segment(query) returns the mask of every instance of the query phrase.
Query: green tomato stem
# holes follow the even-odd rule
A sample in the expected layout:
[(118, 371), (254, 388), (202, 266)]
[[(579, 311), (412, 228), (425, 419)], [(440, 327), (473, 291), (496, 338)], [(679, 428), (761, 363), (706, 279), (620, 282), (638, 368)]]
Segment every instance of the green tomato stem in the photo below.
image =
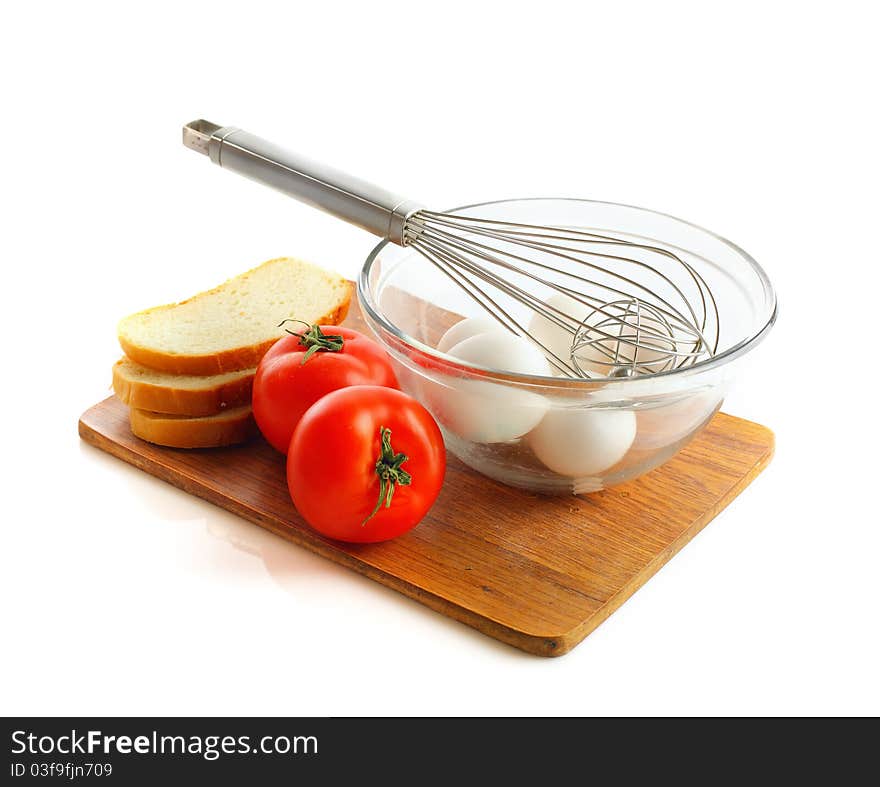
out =
[(301, 345), (308, 348), (301, 361), (301, 365), (306, 363), (316, 352), (337, 352), (343, 349), (344, 343), (343, 335), (333, 334), (324, 334), (318, 324), (310, 325), (303, 321), (292, 319), (285, 319), (277, 326), (280, 327), (287, 322), (296, 322), (308, 326), (309, 330), (301, 333), (285, 329), (288, 334), (298, 337)]
[(390, 442), (391, 430), (381, 425), (379, 430), (381, 445), (380, 454), (375, 464), (375, 471), (380, 480), (378, 500), (370, 515), (361, 523), (362, 527), (377, 514), (381, 507), (389, 508), (397, 485), (403, 486), (410, 485), (412, 481), (412, 475), (401, 468), (402, 463), (408, 460), (408, 456), (402, 453), (395, 453)]

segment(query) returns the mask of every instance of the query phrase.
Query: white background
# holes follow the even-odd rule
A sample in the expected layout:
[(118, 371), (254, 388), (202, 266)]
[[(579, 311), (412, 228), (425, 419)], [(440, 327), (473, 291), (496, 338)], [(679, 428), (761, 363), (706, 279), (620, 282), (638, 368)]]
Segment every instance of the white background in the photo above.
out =
[[(878, 56), (870, 3), (703, 3), (224, 3), (34, 3), (5, 8), (0, 26), (2, 189), (3, 490), (1, 712), (24, 714), (878, 714), (878, 429), (877, 384)], [(724, 409), (774, 428), (779, 446), (771, 467), (659, 574), (568, 656), (551, 660), (527, 656), (264, 532), (80, 443), (75, 427), (80, 412), (107, 395), (118, 319), (129, 312), (190, 295), (275, 255), (298, 254), (353, 277), (375, 240), (366, 234), (214, 167), (180, 145), (180, 126), (196, 116), (242, 127), (438, 207), (515, 196), (581, 196), (642, 205), (686, 218), (735, 240), (761, 261), (779, 290), (780, 320)]]

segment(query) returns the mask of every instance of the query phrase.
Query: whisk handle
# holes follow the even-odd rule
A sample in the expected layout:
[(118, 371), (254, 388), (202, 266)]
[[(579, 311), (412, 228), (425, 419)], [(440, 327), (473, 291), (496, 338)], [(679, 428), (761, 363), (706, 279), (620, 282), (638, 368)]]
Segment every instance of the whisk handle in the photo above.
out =
[(234, 127), (222, 127), (204, 120), (196, 120), (183, 127), (183, 145), (210, 157), (214, 163), (278, 190), (292, 197), (400, 245), (405, 245), (404, 226), (407, 218), (423, 206), (353, 176), (286, 150), (266, 140)]

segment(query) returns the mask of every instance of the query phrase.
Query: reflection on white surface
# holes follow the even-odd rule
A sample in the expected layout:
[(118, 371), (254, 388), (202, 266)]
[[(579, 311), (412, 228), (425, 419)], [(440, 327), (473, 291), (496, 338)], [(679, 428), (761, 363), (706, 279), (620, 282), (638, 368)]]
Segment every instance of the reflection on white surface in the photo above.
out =
[[(165, 536), (172, 540), (174, 547), (163, 556), (163, 560), (181, 563), (202, 575), (207, 575), (224, 583), (253, 584), (268, 575), (276, 586), (294, 595), (301, 590), (304, 578), (308, 577), (308, 583), (321, 582), (322, 576), (332, 582), (341, 571), (340, 567), (290, 542), (211, 503), (177, 489), (128, 466), (124, 466), (129, 472), (124, 473), (129, 498), (140, 510), (154, 516)], [(83, 443), (85, 451), (94, 450)], [(112, 459), (113, 466), (121, 464)]]
[(314, 583), (322, 584), (324, 580), (333, 582), (344, 569), (256, 525), (234, 516), (224, 516), (208, 519), (205, 531), (212, 540), (231, 546), (238, 553), (247, 555), (259, 561), (275, 585), (289, 594), (296, 596), (302, 594), (304, 583), (314, 588)]

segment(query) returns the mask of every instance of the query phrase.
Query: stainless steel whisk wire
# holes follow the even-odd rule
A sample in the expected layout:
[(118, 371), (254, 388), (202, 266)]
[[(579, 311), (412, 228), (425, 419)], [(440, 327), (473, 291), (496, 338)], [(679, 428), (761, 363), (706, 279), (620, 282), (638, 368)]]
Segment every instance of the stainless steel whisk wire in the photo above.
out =
[[(668, 249), (565, 227), (547, 227), (434, 212), (422, 210), (408, 218), (405, 231), (405, 244), (414, 248), (452, 280), (502, 324), (538, 345), (555, 368), (573, 376), (588, 377), (575, 358), (574, 340), (572, 356), (566, 360), (556, 355), (482, 288), (462, 274), (462, 270), (524, 304), (546, 319), (576, 336), (588, 318), (579, 320), (545, 303), (537, 296), (492, 273), (463, 255), (469, 255), (526, 277), (541, 285), (567, 295), (587, 307), (591, 314), (602, 314), (619, 328), (635, 327), (635, 336), (605, 331), (599, 324), (590, 327), (599, 338), (588, 343), (615, 362), (609, 366), (620, 367), (620, 344), (631, 346), (634, 351), (629, 367), (637, 370), (639, 349), (655, 351), (664, 346), (663, 358), (646, 363), (680, 368), (716, 352), (720, 326), (714, 297), (705, 279), (690, 265)], [(432, 226), (445, 227), (463, 226), (467, 234), (482, 236), (536, 250), (551, 250), (563, 258), (600, 271), (646, 293), (662, 303), (662, 307), (650, 306), (651, 311), (669, 331), (663, 333), (642, 325), (640, 311), (643, 304), (629, 293), (581, 276), (565, 274), (594, 289), (606, 290), (628, 299), (625, 314), (635, 319), (635, 323), (607, 311), (608, 302), (543, 278), (507, 260), (502, 256), (559, 274), (559, 270), (535, 260), (506, 252)], [(688, 273), (698, 289), (702, 317), (698, 318), (696, 312), (678, 285), (655, 267), (637, 259), (552, 243), (521, 240), (525, 238), (635, 247), (665, 256), (677, 263)], [(680, 297), (690, 314), (691, 320), (667, 300), (639, 282), (580, 258), (576, 254), (616, 260), (649, 270), (668, 284)], [(681, 341), (674, 341), (673, 325), (692, 337), (690, 350), (677, 348)], [(711, 311), (714, 321), (714, 342), (710, 343), (705, 334)], [(611, 351), (602, 341), (616, 345)]]
[[(183, 127), (183, 143), (222, 166), (277, 189), (399, 245), (412, 248), (448, 278), (501, 325), (535, 345), (558, 374), (576, 378), (631, 376), (683, 368), (716, 354), (720, 338), (720, 315), (711, 287), (693, 265), (667, 247), (582, 228), (535, 225), (466, 215), (437, 212), (359, 179), (280, 148), (240, 129), (197, 120)], [(515, 316), (514, 303), (572, 337), (565, 358), (533, 334), (532, 320)], [(557, 292), (585, 310), (574, 315), (547, 302)], [(666, 273), (658, 267), (664, 259), (674, 270)], [(683, 288), (695, 288), (696, 298), (687, 298)], [(637, 253), (650, 257), (651, 263), (637, 257)], [(625, 273), (614, 269), (612, 265), (625, 267)]]

